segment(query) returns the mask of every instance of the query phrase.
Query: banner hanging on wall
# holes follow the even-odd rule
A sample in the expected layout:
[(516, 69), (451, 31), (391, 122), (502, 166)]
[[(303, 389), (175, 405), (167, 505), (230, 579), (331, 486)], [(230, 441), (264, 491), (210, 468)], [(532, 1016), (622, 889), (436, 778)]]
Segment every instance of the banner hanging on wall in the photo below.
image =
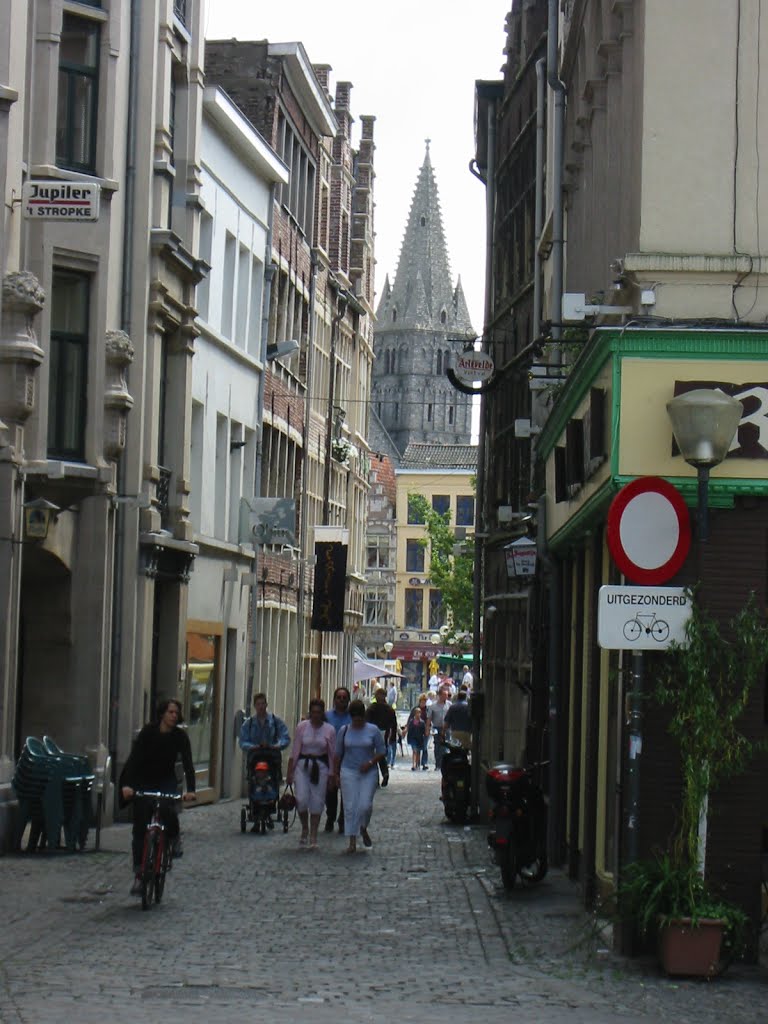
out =
[(348, 545), (337, 542), (316, 542), (315, 547), (316, 560), (311, 628), (321, 632), (343, 632)]

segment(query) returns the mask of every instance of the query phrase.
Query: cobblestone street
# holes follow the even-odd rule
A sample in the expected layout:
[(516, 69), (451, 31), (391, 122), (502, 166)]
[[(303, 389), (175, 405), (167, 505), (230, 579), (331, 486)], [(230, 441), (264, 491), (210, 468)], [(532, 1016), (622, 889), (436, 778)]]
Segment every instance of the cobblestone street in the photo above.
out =
[(487, 853), (484, 829), (444, 824), (435, 772), (413, 774), (400, 762), (389, 787), (377, 793), (371, 830), (373, 849), (346, 857), (344, 837), (322, 833), (317, 853), (298, 849), (298, 822), (287, 834), (241, 835), (238, 800), (184, 812), (185, 855), (170, 874), (163, 903), (146, 914), (128, 893), (130, 828), (123, 824), (103, 831), (100, 853), (1, 857), (0, 1020), (3, 1024), (62, 1022), (238, 1021), (266, 1019), (359, 1022), (390, 1019), (400, 1022), (511, 1021), (540, 1024), (674, 1021), (678, 1024), (755, 1024), (768, 1019), (768, 970), (736, 966), (713, 984), (662, 979), (652, 961), (628, 961), (612, 954), (590, 918), (581, 911), (576, 889), (557, 871), (538, 887), (505, 893)]

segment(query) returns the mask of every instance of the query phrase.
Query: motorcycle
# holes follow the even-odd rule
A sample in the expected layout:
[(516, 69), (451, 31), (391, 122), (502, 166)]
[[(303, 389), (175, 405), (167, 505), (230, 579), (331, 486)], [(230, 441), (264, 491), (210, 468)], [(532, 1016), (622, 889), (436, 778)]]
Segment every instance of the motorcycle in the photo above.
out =
[(497, 764), (490, 767), (485, 774), (486, 791), (493, 805), (490, 812), (491, 824), (488, 840), (496, 864), (500, 867), (503, 885), (507, 889), (513, 889), (518, 874), (523, 882), (530, 884), (538, 883), (546, 876), (548, 868), (546, 848), (547, 828), (547, 803), (541, 788), (533, 781), (532, 772), (545, 766), (550, 762), (541, 762), (525, 768), (519, 768), (510, 764)]
[(441, 797), (446, 817), (452, 822), (463, 823), (466, 819), (470, 808), (471, 775), (468, 751), (457, 741), (447, 738), (442, 741), (443, 753), (441, 768)]

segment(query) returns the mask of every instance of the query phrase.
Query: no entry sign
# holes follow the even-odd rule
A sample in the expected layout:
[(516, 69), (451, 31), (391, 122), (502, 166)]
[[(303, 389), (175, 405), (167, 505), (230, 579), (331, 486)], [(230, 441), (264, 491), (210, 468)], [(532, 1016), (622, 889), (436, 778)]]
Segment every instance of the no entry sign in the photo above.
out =
[(643, 477), (635, 480), (621, 489), (609, 507), (607, 526), (607, 540), (610, 552), (617, 566), (626, 577), (635, 583), (655, 585), (663, 583), (674, 577), (683, 564), (690, 548), (691, 533), (688, 509), (679, 491), (665, 480), (657, 477)]

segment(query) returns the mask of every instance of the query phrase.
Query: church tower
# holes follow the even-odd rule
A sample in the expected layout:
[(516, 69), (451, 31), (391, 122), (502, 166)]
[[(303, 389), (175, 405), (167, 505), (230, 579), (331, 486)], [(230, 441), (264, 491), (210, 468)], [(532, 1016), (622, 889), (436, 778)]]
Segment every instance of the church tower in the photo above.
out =
[(438, 444), (469, 444), (471, 435), (471, 397), (452, 388), (445, 371), (453, 365), (457, 354), (475, 338), (460, 280), (452, 284), (436, 183), (427, 142), (426, 154), (417, 181), (393, 286), (387, 276), (377, 312), (374, 340), (375, 359), (372, 378), (373, 411), (402, 456), (411, 441)]

